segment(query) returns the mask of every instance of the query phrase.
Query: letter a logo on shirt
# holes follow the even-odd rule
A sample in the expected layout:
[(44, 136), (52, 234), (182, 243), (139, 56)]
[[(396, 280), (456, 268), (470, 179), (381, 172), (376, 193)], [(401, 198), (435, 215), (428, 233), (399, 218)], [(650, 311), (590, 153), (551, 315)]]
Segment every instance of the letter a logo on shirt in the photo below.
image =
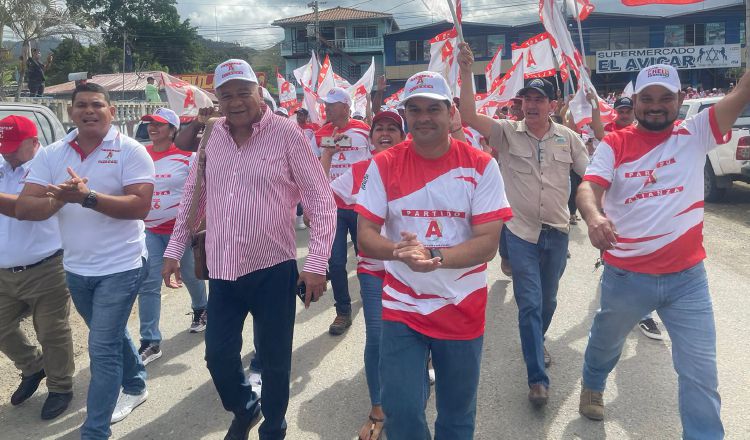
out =
[(431, 240), (435, 240), (443, 237), (440, 226), (437, 220), (431, 220), (426, 231), (425, 238)]

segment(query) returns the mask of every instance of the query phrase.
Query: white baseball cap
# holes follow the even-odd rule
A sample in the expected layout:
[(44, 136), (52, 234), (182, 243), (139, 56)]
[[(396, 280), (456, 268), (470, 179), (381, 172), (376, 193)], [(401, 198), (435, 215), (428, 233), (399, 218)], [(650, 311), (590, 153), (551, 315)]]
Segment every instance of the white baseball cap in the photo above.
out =
[(348, 92), (344, 89), (339, 87), (332, 87), (325, 96), (319, 97), (318, 101), (322, 103), (342, 103), (347, 104), (350, 108), (352, 104), (352, 99)]
[(141, 119), (142, 121), (149, 122), (153, 121), (172, 125), (178, 130), (180, 126), (180, 120), (176, 113), (170, 109), (161, 107), (157, 109), (153, 114), (143, 116)]
[(238, 59), (230, 59), (223, 62), (216, 67), (214, 75), (214, 89), (219, 87), (228, 81), (235, 79), (251, 82), (258, 84), (257, 78), (252, 68), (246, 61)]
[(645, 68), (639, 72), (635, 84), (634, 93), (639, 93), (647, 87), (654, 85), (658, 85), (663, 87), (676, 94), (681, 88), (681, 83), (676, 69), (672, 66), (664, 64), (657, 64)]
[(410, 99), (414, 97), (423, 97), (436, 100), (452, 102), (452, 93), (445, 79), (438, 73), (430, 71), (424, 71), (413, 75), (407, 81), (405, 85), (402, 99), (399, 104), (404, 105)]

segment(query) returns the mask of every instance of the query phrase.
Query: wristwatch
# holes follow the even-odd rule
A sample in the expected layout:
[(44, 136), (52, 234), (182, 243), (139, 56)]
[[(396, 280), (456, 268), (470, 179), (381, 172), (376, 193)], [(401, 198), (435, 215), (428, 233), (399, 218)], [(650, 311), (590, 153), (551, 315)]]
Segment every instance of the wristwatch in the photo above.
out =
[(439, 262), (441, 262), (442, 263), (444, 258), (441, 251), (439, 249), (435, 248), (429, 248), (430, 258), (439, 258)]
[(97, 194), (95, 191), (91, 190), (84, 199), (81, 204), (83, 208), (89, 208), (93, 209), (97, 204), (98, 203)]

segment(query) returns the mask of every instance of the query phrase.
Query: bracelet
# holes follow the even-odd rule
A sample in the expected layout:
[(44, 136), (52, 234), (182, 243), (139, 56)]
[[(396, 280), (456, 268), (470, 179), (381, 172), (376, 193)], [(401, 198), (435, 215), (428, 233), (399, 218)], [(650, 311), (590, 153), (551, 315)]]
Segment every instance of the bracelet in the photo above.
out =
[(451, 135), (453, 133), (455, 133), (463, 129), (463, 127), (458, 127), (457, 129), (453, 130), (450, 131)]

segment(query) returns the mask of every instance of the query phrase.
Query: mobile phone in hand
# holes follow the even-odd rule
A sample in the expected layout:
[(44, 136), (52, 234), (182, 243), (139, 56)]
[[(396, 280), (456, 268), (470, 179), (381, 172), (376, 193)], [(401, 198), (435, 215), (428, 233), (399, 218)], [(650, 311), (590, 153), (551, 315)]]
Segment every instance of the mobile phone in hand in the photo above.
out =
[(297, 286), (296, 290), (296, 294), (302, 302), (304, 305), (305, 301), (306, 286), (304, 282), (302, 282)]

